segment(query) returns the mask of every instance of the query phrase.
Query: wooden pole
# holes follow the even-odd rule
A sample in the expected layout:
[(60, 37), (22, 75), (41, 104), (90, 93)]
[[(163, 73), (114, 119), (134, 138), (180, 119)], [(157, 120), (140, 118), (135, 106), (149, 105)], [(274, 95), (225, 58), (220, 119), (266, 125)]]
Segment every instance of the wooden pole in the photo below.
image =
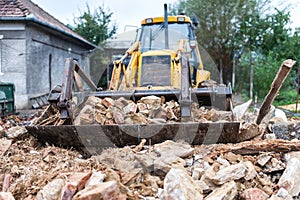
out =
[(263, 103), (260, 109), (258, 116), (256, 120), (256, 124), (260, 124), (262, 120), (269, 111), (270, 107), (274, 100), (284, 81), (292, 68), (296, 62), (296, 61), (289, 59), (283, 62), (276, 76), (273, 81), (271, 88), (269, 92), (265, 98)]
[(296, 91), (297, 89), (296, 102), (296, 114), (298, 111), (298, 100), (299, 96), (300, 84), (300, 65), (299, 63), (298, 70), (298, 77), (296, 81), (297, 81), (297, 86)]

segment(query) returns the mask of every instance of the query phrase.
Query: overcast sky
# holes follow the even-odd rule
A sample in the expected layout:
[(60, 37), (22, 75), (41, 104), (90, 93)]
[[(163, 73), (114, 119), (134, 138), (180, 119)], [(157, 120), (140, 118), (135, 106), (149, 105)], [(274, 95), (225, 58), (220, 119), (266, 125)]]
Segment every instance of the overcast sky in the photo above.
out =
[[(118, 28), (117, 32), (119, 33), (124, 31), (126, 25), (130, 25), (125, 29), (129, 30), (131, 25), (134, 26), (139, 26), (142, 19), (149, 17), (158, 16), (163, 16), (163, 3), (173, 3), (179, 0), (31, 0), (37, 4), (46, 11), (53, 16), (65, 24), (73, 24), (74, 17), (80, 16), (80, 11), (82, 12), (86, 10), (86, 2), (90, 7), (93, 13), (94, 9), (104, 5), (105, 11), (113, 12), (112, 19), (116, 24)], [(291, 8), (291, 19), (293, 22), (293, 26), (300, 27), (300, 0), (285, 0), (285, 5), (289, 2), (293, 3), (297, 2), (296, 6)]]

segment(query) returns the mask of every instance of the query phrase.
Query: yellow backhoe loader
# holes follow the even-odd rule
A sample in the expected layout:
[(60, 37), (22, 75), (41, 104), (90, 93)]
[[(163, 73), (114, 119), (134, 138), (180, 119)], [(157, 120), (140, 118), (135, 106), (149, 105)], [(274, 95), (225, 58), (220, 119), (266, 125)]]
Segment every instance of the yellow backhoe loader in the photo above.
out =
[[(231, 99), (232, 92), (230, 87), (223, 84), (206, 84), (210, 79), (210, 72), (205, 70), (200, 54), (195, 34), (195, 28), (197, 24), (197, 20), (184, 15), (168, 16), (166, 4), (163, 17), (146, 18), (142, 20), (141, 27), (137, 33), (137, 40), (125, 53), (121, 59), (114, 61), (112, 73), (108, 75), (108, 89), (100, 91), (81, 69), (77, 62), (71, 59), (66, 59), (64, 78), (62, 87), (52, 91), (49, 97), (50, 105), (44, 113), (43, 119), (58, 110), (60, 115), (60, 122), (55, 125), (42, 126), (38, 125), (28, 126), (28, 130), (41, 141), (62, 146), (78, 148), (89, 155), (97, 153), (100, 148), (137, 144), (143, 139), (152, 144), (169, 140), (184, 140), (193, 144), (224, 142), (236, 142), (240, 122), (220, 122), (202, 123), (190, 121), (192, 102), (196, 102), (201, 106), (212, 107), (223, 110), (232, 110)], [(74, 112), (72, 99), (76, 95), (71, 91), (74, 84), (74, 75), (80, 75), (93, 91), (77, 93), (77, 97), (95, 96), (101, 98), (109, 97), (115, 99), (122, 97), (136, 101), (144, 97), (152, 95), (165, 98), (166, 101), (175, 99), (180, 105), (181, 118), (179, 122), (158, 124), (121, 124), (101, 125), (97, 124), (89, 125), (74, 125)], [(124, 60), (130, 57), (130, 61), (126, 67)]]

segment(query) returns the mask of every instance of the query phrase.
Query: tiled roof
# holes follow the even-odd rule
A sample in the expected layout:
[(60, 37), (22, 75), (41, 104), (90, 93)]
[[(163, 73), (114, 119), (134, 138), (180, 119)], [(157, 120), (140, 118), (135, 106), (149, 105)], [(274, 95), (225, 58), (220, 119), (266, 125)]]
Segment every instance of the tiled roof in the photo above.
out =
[(93, 45), (81, 36), (76, 33), (63, 24), (41, 8), (36, 4), (29, 0), (0, 0), (0, 20), (5, 18), (8, 17), (12, 19), (18, 20), (18, 18), (28, 18), (28, 20), (32, 20), (48, 26), (64, 33), (80, 40), (90, 45)]

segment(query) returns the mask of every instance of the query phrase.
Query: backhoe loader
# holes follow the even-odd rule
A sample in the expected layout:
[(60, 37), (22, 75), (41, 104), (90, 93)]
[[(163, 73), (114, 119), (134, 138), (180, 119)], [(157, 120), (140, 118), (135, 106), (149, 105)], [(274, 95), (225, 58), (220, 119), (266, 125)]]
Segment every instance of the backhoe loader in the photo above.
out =
[[(139, 144), (143, 138), (150, 144), (158, 143), (167, 140), (184, 140), (192, 144), (212, 143), (221, 142), (235, 142), (239, 129), (239, 122), (234, 121), (228, 122), (215, 122), (207, 123), (191, 122), (191, 103), (196, 102), (201, 106), (212, 107), (217, 109), (230, 111), (232, 109), (231, 100), (232, 91), (230, 87), (221, 83), (207, 84), (210, 80), (210, 72), (205, 70), (203, 65), (195, 34), (197, 23), (196, 18), (190, 18), (184, 15), (168, 16), (166, 4), (163, 17), (145, 18), (141, 23), (141, 29), (137, 30), (138, 39), (125, 53), (121, 59), (114, 61), (111, 75), (107, 76), (108, 90), (102, 90), (95, 85), (81, 69), (78, 63), (70, 58), (66, 60), (64, 77), (62, 86), (52, 91), (48, 99), (51, 104), (37, 122), (26, 129), (41, 141), (67, 147), (74, 147), (89, 155), (97, 153), (103, 148)], [(151, 95), (163, 97), (167, 100), (174, 100), (180, 104), (180, 110), (181, 114), (179, 122), (154, 124), (117, 124), (101, 125), (97, 124), (87, 125), (74, 125), (74, 97), (80, 102), (88, 96), (103, 98), (109, 97), (115, 99), (122, 97), (129, 99), (135, 102), (142, 98)], [(72, 92), (74, 83), (78, 83), (78, 74), (92, 90), (78, 93)], [(42, 121), (54, 113), (59, 113), (59, 121), (51, 125), (42, 126)], [(124, 60), (130, 56), (130, 62), (125, 67)]]

